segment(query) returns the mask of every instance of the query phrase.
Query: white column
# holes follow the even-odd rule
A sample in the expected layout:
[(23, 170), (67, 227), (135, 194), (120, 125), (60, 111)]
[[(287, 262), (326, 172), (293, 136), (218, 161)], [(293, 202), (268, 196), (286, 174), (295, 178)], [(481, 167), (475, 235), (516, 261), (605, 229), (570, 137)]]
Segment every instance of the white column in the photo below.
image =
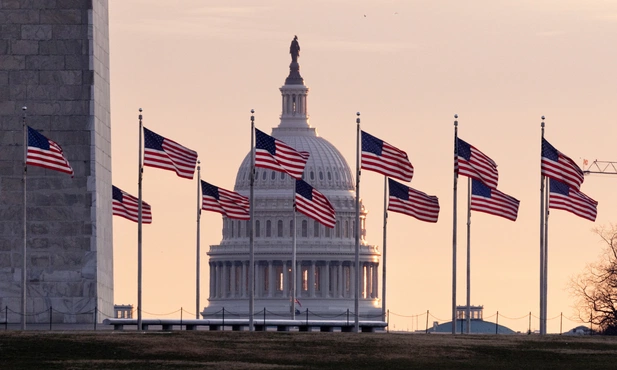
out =
[(292, 103), (293, 105), (292, 96), (288, 94), (287, 95), (287, 102), (286, 107), (287, 105), (286, 112), (289, 114), (291, 114), (292, 110)]
[(273, 297), (274, 285), (274, 279), (275, 275), (273, 269), (273, 261), (271, 260), (269, 261), (268, 262), (268, 297)]
[(361, 261), (360, 264), (360, 298), (362, 299), (366, 296), (365, 281), (365, 263)]
[(349, 268), (350, 273), (349, 278), (349, 284), (350, 288), (349, 293), (349, 298), (353, 298), (355, 293), (355, 267), (355, 263), (350, 263)]
[(309, 284), (309, 296), (312, 298), (316, 297), (315, 296), (315, 262), (313, 259), (311, 262), (309, 273), (309, 280), (308, 278)]
[(227, 264), (227, 262), (223, 262), (223, 266), (222, 270), (223, 276), (222, 283), (223, 281), (222, 293), (224, 299), (228, 296), (228, 290), (229, 285), (228, 274), (229, 268)]
[(286, 259), (284, 262), (283, 260), (283, 266), (282, 270), (283, 272), (282, 276), (283, 282), (283, 297), (287, 298), (288, 296), (289, 298), (289, 280), (290, 274), (288, 270), (288, 263)]
[(373, 298), (377, 299), (378, 297), (379, 299), (379, 292), (378, 273), (379, 269), (378, 266), (380, 266), (376, 263), (374, 263), (373, 266)]
[(297, 260), (296, 265), (296, 296), (297, 298), (302, 297), (302, 288), (303, 284), (302, 277), (303, 279), (302, 268), (302, 262)]
[(372, 292), (373, 286), (372, 282), (372, 277), (371, 272), (372, 274), (371, 264), (369, 263), (365, 263), (366, 273), (365, 271), (366, 281), (366, 293), (365, 295), (367, 299), (372, 298)]
[(255, 290), (255, 297), (262, 297), (263, 295), (263, 266), (258, 262), (260, 261), (255, 261), (255, 268), (254, 270), (256, 274), (255, 281), (256, 286), (254, 292)]
[(242, 261), (241, 281), (241, 292), (240, 296), (243, 298), (246, 297), (247, 287), (246, 280), (247, 282), (247, 265), (246, 261)]
[(330, 261), (325, 261), (324, 272), (324, 279), (325, 284), (323, 284), (322, 291), (322, 297), (324, 297), (328, 298), (330, 295)]
[(215, 280), (215, 275), (214, 273), (215, 271), (213, 267), (213, 263), (211, 262), (209, 262), (209, 276), (210, 274), (209, 283), (209, 298), (213, 298), (215, 293), (214, 290), (215, 284), (214, 286)]
[(222, 283), (221, 262), (216, 262), (216, 296), (217, 298), (221, 298), (222, 294)]
[(230, 297), (232, 298), (236, 298), (236, 266), (235, 261), (232, 261), (231, 264), (230, 276), (231, 280), (230, 285)]
[(337, 296), (340, 298), (344, 297), (343, 296), (343, 286), (344, 288), (343, 281), (343, 269), (344, 271), (343, 262), (339, 260), (338, 265), (338, 279), (337, 283), (338, 287)]

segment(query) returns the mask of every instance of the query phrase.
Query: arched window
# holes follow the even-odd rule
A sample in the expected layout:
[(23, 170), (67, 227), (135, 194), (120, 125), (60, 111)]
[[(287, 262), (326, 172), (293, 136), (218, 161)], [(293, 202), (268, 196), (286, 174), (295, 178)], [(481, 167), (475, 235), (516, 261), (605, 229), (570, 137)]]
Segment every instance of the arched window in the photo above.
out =
[(276, 172), (274, 171), (272, 171), (271, 176), (271, 180), (275, 180), (276, 176)]
[(268, 220), (266, 222), (266, 237), (270, 237), (272, 236), (271, 233), (271, 222), (272, 221)]
[(233, 220), (229, 220), (229, 221), (231, 228), (230, 233), (230, 237), (234, 238), (234, 222)]
[(312, 170), (310, 173), (310, 180), (314, 180), (314, 173)]
[(307, 237), (308, 235), (308, 222), (305, 220), (303, 220), (302, 223), (302, 237)]
[(320, 235), (320, 223), (318, 221), (314, 221), (314, 229), (313, 227), (314, 233), (314, 237), (319, 237)]
[(280, 172), (280, 179), (283, 180), (284, 180), (285, 176), (285, 173), (284, 172)]
[(330, 238), (331, 236), (331, 228), (329, 227), (325, 227), (325, 237)]
[(289, 233), (290, 237), (293, 237), (294, 235), (294, 229), (293, 220), (290, 220), (289, 227)]
[(241, 229), (242, 221), (238, 220), (237, 223), (237, 236), (238, 238), (241, 237)]
[(245, 237), (250, 237), (250, 222), (251, 221), (247, 220), (245, 222)]
[(267, 175), (266, 171), (263, 171), (262, 174), (262, 180), (266, 180), (266, 175)]
[(344, 236), (345, 238), (349, 238), (349, 222), (347, 219), (345, 222), (344, 232)]
[(277, 236), (279, 237), (283, 237), (283, 222), (282, 220), (278, 220), (277, 225)]
[(322, 171), (320, 171), (319, 174), (319, 179), (322, 180), (324, 179), (324, 176)]
[(332, 179), (331, 172), (328, 171), (327, 174), (327, 178), (330, 182)]
[(257, 220), (255, 222), (255, 237), (259, 237), (261, 236), (260, 233), (260, 222), (261, 221)]
[(340, 238), (341, 236), (341, 232), (340, 221), (337, 220), (336, 222), (335, 229), (335, 234), (337, 238)]

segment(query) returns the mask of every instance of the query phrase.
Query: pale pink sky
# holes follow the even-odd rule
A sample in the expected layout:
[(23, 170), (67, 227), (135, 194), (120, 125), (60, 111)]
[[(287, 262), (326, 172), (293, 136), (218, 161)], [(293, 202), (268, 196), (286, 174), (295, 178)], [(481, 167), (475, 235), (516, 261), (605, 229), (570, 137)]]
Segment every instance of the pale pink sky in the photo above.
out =
[[(279, 124), (281, 86), (288, 72), (290, 40), (297, 34), (301, 45), (300, 70), (309, 90), (310, 125), (340, 150), (354, 171), (355, 167), (355, 112), (361, 111), (362, 129), (408, 152), (416, 171), (410, 186), (439, 197), (442, 212), (436, 225), (391, 212), (388, 225), (388, 305), (393, 330), (424, 328), (424, 323), (394, 315), (415, 315), (431, 310), (430, 322), (451, 320), (453, 132), (453, 114), (459, 114), (459, 136), (494, 159), (499, 165), (499, 189), (522, 201), (517, 222), (481, 213), (472, 212), (472, 304), (484, 305), (486, 318), (493, 322), (496, 311), (500, 313), (499, 323), (519, 331), (527, 331), (527, 314), (539, 315), (539, 250), (540, 116), (546, 115), (546, 139), (581, 165), (583, 158), (617, 161), (615, 111), (617, 72), (617, 3), (610, 1), (415, 1), (323, 0), (273, 1), (130, 0), (110, 2), (110, 18), (113, 184), (137, 196), (138, 108), (144, 108), (144, 126), (199, 152), (203, 179), (222, 187), (233, 188), (237, 169), (250, 148), (250, 110), (255, 108), (256, 126), (266, 132)], [(184, 180), (169, 172), (147, 167), (144, 172), (143, 199), (153, 206), (154, 223), (143, 227), (143, 304), (144, 318), (184, 309), (187, 317), (195, 316), (195, 290), (196, 181)], [(590, 229), (615, 221), (617, 175), (588, 175), (581, 190), (600, 203), (596, 224), (562, 211), (552, 211), (549, 226), (548, 332), (559, 332), (559, 314), (572, 318), (574, 300), (566, 290), (569, 278), (597, 259), (603, 245)], [(116, 216), (114, 220), (114, 255), (115, 303), (137, 303), (137, 224)], [(365, 171), (362, 177), (361, 196), (368, 211), (368, 243), (382, 245), (383, 176)], [(201, 307), (207, 305), (208, 289), (207, 246), (221, 242), (221, 215), (204, 212), (201, 220), (202, 252)], [(465, 248), (466, 178), (459, 179), (458, 304), (465, 304)], [(564, 320), (564, 331), (578, 323)], [(532, 318), (532, 330), (538, 329), (538, 319)]]

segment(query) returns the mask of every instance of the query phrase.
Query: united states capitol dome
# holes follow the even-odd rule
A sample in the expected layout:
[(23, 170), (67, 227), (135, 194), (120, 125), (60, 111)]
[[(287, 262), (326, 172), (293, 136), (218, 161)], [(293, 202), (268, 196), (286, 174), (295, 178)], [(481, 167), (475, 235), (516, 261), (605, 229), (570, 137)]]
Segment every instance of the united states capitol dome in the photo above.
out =
[[(254, 278), (254, 305), (277, 317), (294, 317), (296, 310), (301, 308), (306, 317), (320, 318), (324, 315), (340, 315), (354, 312), (354, 295), (358, 287), (358, 312), (365, 320), (381, 316), (379, 293), (379, 249), (366, 241), (366, 225), (367, 213), (360, 201), (358, 258), (356, 262), (355, 232), (356, 228), (356, 199), (354, 174), (338, 149), (327, 140), (319, 136), (316, 129), (309, 124), (307, 102), (309, 88), (305, 86), (297, 60), (298, 54), (291, 53), (292, 57), (288, 76), (280, 90), (282, 98), (282, 111), (279, 125), (269, 132), (269, 126), (257, 120), (257, 128), (297, 150), (311, 153), (302, 175), (304, 180), (328, 198), (336, 212), (335, 228), (329, 228), (294, 210), (295, 179), (285, 173), (255, 167), (255, 181), (253, 185), (252, 220), (248, 221), (223, 218), (222, 241), (217, 245), (211, 245), (209, 250), (210, 284), (209, 304), (202, 313), (203, 318), (216, 317), (223, 312), (232, 312), (236, 315), (246, 315), (250, 297), (249, 284)], [(245, 157), (238, 170), (234, 190), (245, 196), (250, 196), (252, 160), (250, 151)], [(251, 240), (254, 251), (254, 276), (250, 276), (251, 267)]]
[[(330, 142), (319, 136), (314, 128), (310, 128), (307, 123), (306, 129), (288, 129), (279, 126), (273, 130), (272, 136), (284, 142), (299, 151), (305, 151), (310, 153), (304, 172), (304, 180), (308, 182), (321, 191), (338, 190), (351, 191), (355, 189), (352, 173), (347, 163), (339, 151)], [(294, 181), (289, 175), (271, 170), (257, 168), (255, 188), (284, 189), (291, 189)], [(249, 190), (250, 182), (249, 174), (251, 167), (250, 158), (250, 152), (241, 163), (236, 179), (235, 190), (243, 193)]]

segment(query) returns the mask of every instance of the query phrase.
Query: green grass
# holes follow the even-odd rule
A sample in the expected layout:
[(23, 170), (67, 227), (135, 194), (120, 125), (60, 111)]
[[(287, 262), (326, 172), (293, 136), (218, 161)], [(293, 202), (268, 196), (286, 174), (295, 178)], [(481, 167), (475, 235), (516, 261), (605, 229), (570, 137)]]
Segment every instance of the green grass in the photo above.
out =
[(0, 333), (0, 365), (2, 369), (185, 369), (215, 368), (234, 369), (423, 369), (429, 368), (446, 369), (595, 369), (613, 368), (617, 352), (617, 337), (596, 337), (479, 335), (462, 336), (440, 335), (352, 333), (311, 333), (183, 331), (165, 332), (106, 331), (92, 332), (28, 332), (10, 331)]

